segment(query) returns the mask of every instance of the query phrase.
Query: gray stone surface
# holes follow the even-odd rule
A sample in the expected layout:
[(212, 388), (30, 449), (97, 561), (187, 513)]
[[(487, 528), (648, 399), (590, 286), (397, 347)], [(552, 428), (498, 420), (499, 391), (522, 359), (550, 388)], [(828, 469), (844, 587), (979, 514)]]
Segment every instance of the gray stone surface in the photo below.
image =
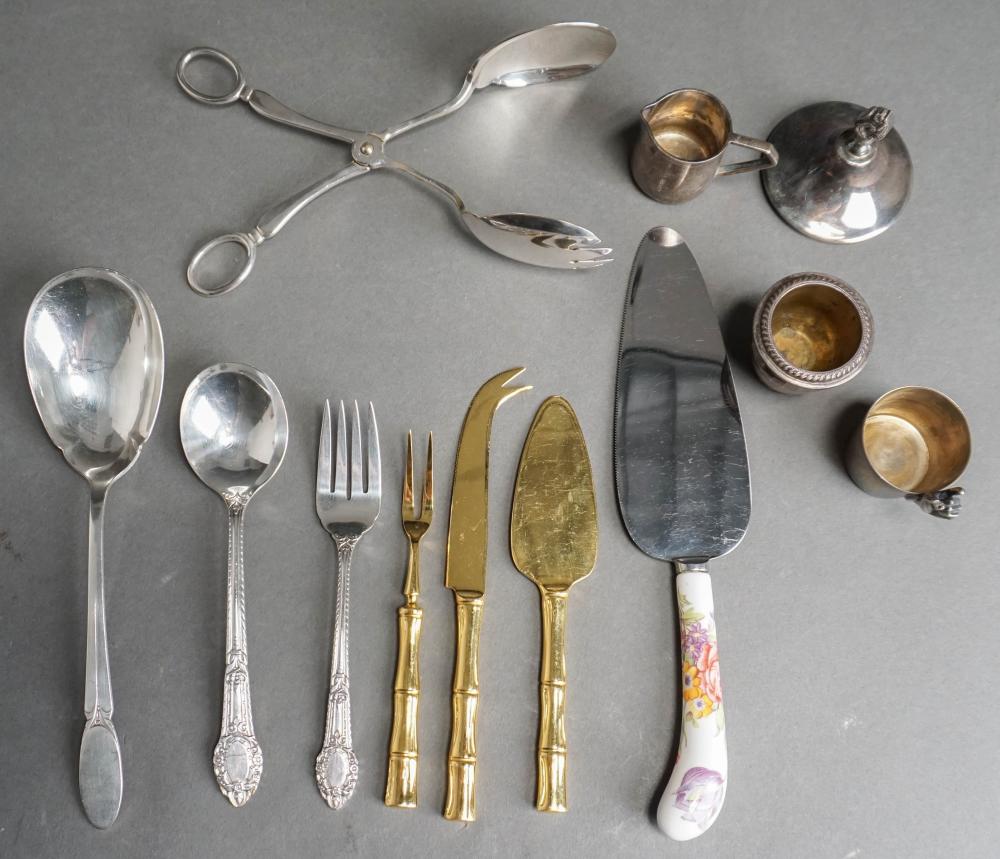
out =
[[(996, 562), (997, 413), (997, 90), (1000, 8), (994, 3), (664, 2), (416, 3), (4, 2), (0, 8), (0, 296), (0, 533), (0, 856), (177, 857), (426, 855), (672, 855), (742, 857), (994, 857), (997, 853), (1000, 768)], [(747, 540), (714, 568), (731, 753), (731, 786), (722, 818), (702, 839), (682, 847), (665, 840), (649, 818), (677, 737), (677, 667), (671, 571), (632, 548), (616, 515), (610, 452), (614, 368), (621, 306), (631, 257), (645, 228), (663, 222), (681, 231), (700, 260), (734, 357), (753, 470), (754, 512)], [(125, 797), (116, 827), (99, 833), (83, 817), (75, 782), (84, 684), (86, 489), (49, 443), (31, 404), (20, 351), (24, 311), (47, 279), (80, 264), (115, 267), (145, 285), (162, 318), (168, 364), (159, 422), (138, 465), (111, 492), (106, 520), (107, 601), (117, 724), (124, 743)], [(376, 175), (338, 189), (262, 250), (256, 276), (235, 294), (207, 301), (187, 289), (182, 273), (193, 248), (218, 231), (247, 228), (269, 204), (347, 161), (344, 147), (263, 122), (241, 107), (212, 111), (185, 98), (172, 80), (175, 59), (191, 45), (217, 45), (238, 57), (251, 81), (309, 113), (348, 125), (381, 127), (449, 97), (474, 55), (509, 33), (561, 19), (597, 20), (616, 31), (620, 48), (600, 72), (580, 82), (478, 96), (453, 119), (397, 141), (396, 155), (457, 188), (481, 210), (547, 212), (589, 226), (617, 249), (615, 264), (581, 276), (516, 265), (479, 247), (435, 198), (396, 175)], [(898, 225), (859, 247), (828, 247), (793, 234), (770, 211), (754, 176), (720, 180), (695, 202), (667, 209), (633, 187), (626, 163), (641, 106), (685, 84), (716, 91), (731, 108), (737, 132), (762, 136), (790, 109), (826, 98), (891, 105), (915, 163), (914, 193)], [(224, 508), (185, 466), (176, 429), (182, 392), (197, 370), (220, 359), (252, 362), (274, 377), (290, 408), (291, 444), (282, 471), (249, 508), (246, 554), (252, 687), (266, 770), (258, 794), (244, 810), (229, 808), (210, 771), (221, 700), (226, 540)], [(597, 571), (574, 591), (570, 614), (570, 814), (542, 817), (533, 808), (539, 618), (535, 588), (512, 568), (505, 541), (518, 450), (538, 402), (550, 392), (569, 397), (589, 441), (599, 496), (600, 548)], [(441, 819), (454, 633), (452, 595), (441, 586), (451, 468), (461, 419), (478, 384), (497, 371), (523, 363), (535, 391), (504, 406), (494, 424), (489, 578), (482, 651), (480, 819), (467, 829)], [(351, 660), (360, 784), (350, 806), (335, 814), (320, 801), (311, 772), (321, 738), (333, 596), (333, 546), (314, 517), (312, 480), (323, 397), (371, 398), (379, 411), (387, 491), (382, 516), (355, 558)], [(910, 504), (866, 497), (842, 470), (841, 449), (864, 403), (900, 383), (939, 386), (966, 408), (976, 440), (965, 514), (953, 523), (932, 520)], [(862, 375), (845, 387), (797, 400), (770, 393), (748, 371), (749, 313), (760, 294), (783, 274), (810, 269), (835, 273), (863, 292), (877, 320), (876, 351)], [(439, 512), (425, 545), (420, 809), (403, 812), (382, 806), (399, 592), (406, 550), (397, 509), (406, 428), (437, 433)]]

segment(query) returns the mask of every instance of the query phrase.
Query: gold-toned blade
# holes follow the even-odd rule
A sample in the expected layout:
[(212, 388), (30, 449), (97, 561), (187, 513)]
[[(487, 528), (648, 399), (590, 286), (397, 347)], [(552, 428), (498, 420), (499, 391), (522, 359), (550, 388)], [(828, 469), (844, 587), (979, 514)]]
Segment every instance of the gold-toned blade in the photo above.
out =
[(538, 409), (522, 450), (513, 497), (510, 536), (512, 558), (518, 569), (544, 589), (564, 590), (591, 572), (595, 563), (597, 548), (597, 514), (591, 467), (583, 434), (571, 405), (562, 397), (550, 397)]
[(468, 596), (482, 595), (485, 591), (489, 444), (493, 414), (502, 403), (532, 386), (503, 387), (526, 369), (521, 367), (499, 373), (484, 384), (473, 398), (464, 421), (457, 450), (451, 502), (445, 570), (445, 586)]

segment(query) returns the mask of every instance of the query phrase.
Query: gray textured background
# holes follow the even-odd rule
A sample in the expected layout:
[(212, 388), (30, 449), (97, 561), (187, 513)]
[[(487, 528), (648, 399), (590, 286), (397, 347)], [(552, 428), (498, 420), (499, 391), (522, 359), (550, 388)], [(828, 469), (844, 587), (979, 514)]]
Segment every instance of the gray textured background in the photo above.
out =
[[(61, 3), (5, 0), (0, 8), (0, 290), (0, 460), (0, 852), (3, 856), (660, 855), (763, 857), (996, 856), (1000, 799), (997, 670), (996, 514), (989, 501), (1000, 480), (996, 448), (998, 101), (1000, 9), (995, 3), (663, 2), (285, 2)], [(696, 843), (671, 845), (648, 818), (675, 743), (677, 660), (670, 571), (631, 547), (616, 516), (610, 454), (615, 348), (629, 262), (644, 229), (663, 222), (680, 230), (701, 262), (734, 357), (753, 470), (754, 512), (747, 540), (714, 568), (731, 753), (731, 789), (720, 821)], [(47, 440), (29, 398), (20, 351), (24, 314), (33, 295), (52, 276), (80, 264), (116, 267), (146, 287), (162, 318), (168, 363), (159, 423), (137, 466), (109, 495), (105, 556), (111, 663), (126, 779), (122, 816), (108, 833), (90, 828), (77, 801), (76, 768), (82, 713), (86, 546), (86, 489)], [(516, 265), (479, 247), (438, 200), (396, 175), (375, 175), (338, 189), (262, 250), (255, 277), (232, 296), (204, 301), (186, 287), (182, 273), (193, 248), (215, 233), (250, 226), (261, 209), (346, 161), (345, 147), (262, 122), (242, 107), (214, 111), (186, 99), (172, 80), (175, 59), (191, 45), (217, 45), (238, 57), (251, 81), (305, 111), (346, 125), (381, 127), (448, 98), (475, 55), (509, 33), (558, 20), (591, 19), (614, 29), (620, 48), (600, 72), (574, 83), (479, 95), (454, 118), (393, 143), (397, 156), (454, 186), (481, 211), (533, 210), (586, 224), (617, 249), (615, 264), (581, 276)], [(632, 187), (626, 163), (641, 106), (684, 84), (710, 89), (726, 100), (738, 131), (762, 137), (789, 110), (826, 98), (891, 105), (915, 163), (914, 193), (896, 228), (863, 246), (831, 248), (798, 236), (771, 214), (754, 176), (719, 181), (692, 204), (662, 208)], [(217, 791), (209, 760), (218, 733), (224, 636), (225, 522), (224, 507), (185, 466), (176, 424), (182, 392), (195, 372), (217, 360), (249, 361), (273, 375), (289, 406), (292, 439), (284, 467), (248, 510), (247, 552), (251, 681), (266, 770), (256, 798), (238, 812)], [(564, 393), (576, 407), (589, 443), (600, 498), (599, 568), (574, 591), (570, 614), (570, 814), (544, 817), (533, 810), (539, 622), (535, 588), (512, 568), (505, 542), (516, 457), (535, 408), (545, 394)], [(467, 829), (441, 819), (454, 633), (452, 595), (440, 585), (452, 461), (463, 412), (479, 384), (498, 370), (524, 363), (536, 390), (505, 405), (494, 422), (489, 582), (482, 651), (480, 819)], [(311, 772), (321, 738), (333, 596), (333, 547), (314, 517), (312, 480), (323, 397), (372, 398), (379, 412), (387, 489), (382, 516), (356, 556), (351, 657), (360, 786), (347, 809), (334, 814), (320, 801)], [(952, 524), (930, 519), (910, 504), (866, 497), (843, 472), (840, 450), (864, 403), (900, 383), (941, 387), (966, 409), (976, 439), (965, 514)], [(875, 354), (862, 376), (844, 387), (802, 400), (766, 391), (748, 371), (749, 313), (762, 292), (779, 277), (807, 268), (838, 274), (865, 294), (877, 321)], [(397, 509), (405, 429), (437, 433), (440, 512), (425, 543), (421, 808), (403, 812), (382, 807), (397, 607), (405, 554)]]

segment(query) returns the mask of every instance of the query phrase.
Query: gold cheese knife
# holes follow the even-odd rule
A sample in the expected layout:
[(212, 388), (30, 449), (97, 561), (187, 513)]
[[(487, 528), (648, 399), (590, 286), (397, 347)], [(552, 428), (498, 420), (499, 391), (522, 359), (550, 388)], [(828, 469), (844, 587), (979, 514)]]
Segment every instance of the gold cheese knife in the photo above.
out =
[(513, 496), (510, 532), (511, 551), (514, 565), (538, 586), (541, 597), (543, 629), (537, 767), (537, 810), (551, 812), (567, 812), (565, 707), (567, 689), (565, 647), (567, 598), (570, 587), (592, 571), (597, 553), (597, 518), (591, 467), (583, 434), (571, 405), (562, 397), (550, 397), (539, 407), (524, 444)]
[(452, 695), (452, 726), (448, 757), (448, 779), (444, 817), (450, 820), (472, 821), (476, 819), (475, 785), (476, 773), (476, 723), (479, 700), (478, 675), (478, 652), (486, 574), (488, 479), (489, 443), (493, 414), (502, 403), (531, 386), (503, 387), (525, 371), (523, 367), (502, 372), (485, 383), (474, 396), (465, 418), (459, 441), (454, 472), (445, 567), (445, 585), (456, 593), (456, 654)]

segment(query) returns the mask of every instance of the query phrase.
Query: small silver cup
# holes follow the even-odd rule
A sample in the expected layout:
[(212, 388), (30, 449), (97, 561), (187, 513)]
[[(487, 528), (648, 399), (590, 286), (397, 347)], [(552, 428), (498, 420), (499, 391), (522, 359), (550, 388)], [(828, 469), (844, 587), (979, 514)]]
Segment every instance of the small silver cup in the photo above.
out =
[[(770, 168), (778, 163), (778, 153), (771, 143), (734, 133), (729, 111), (717, 97), (705, 91), (696, 89), (680, 89), (669, 93), (641, 111), (641, 131), (631, 157), (632, 175), (639, 188), (652, 199), (664, 203), (680, 203), (691, 199), (701, 193), (715, 176), (730, 175)], [(731, 143), (762, 153), (760, 157), (751, 161), (722, 164), (723, 153)]]
[(905, 497), (915, 501), (927, 513), (950, 520), (960, 513), (963, 489), (948, 486), (960, 477), (967, 465), (971, 454), (971, 436), (967, 421), (960, 408), (947, 396), (930, 388), (910, 386), (895, 389), (883, 395), (869, 409), (849, 445), (846, 462), (850, 476), (863, 491), (878, 497)]
[(780, 393), (793, 394), (839, 386), (859, 374), (867, 362), (873, 346), (874, 326), (870, 309), (860, 294), (840, 279), (824, 274), (810, 272), (790, 275), (777, 282), (763, 296), (756, 309), (753, 326), (753, 362), (758, 376), (765, 385)]

